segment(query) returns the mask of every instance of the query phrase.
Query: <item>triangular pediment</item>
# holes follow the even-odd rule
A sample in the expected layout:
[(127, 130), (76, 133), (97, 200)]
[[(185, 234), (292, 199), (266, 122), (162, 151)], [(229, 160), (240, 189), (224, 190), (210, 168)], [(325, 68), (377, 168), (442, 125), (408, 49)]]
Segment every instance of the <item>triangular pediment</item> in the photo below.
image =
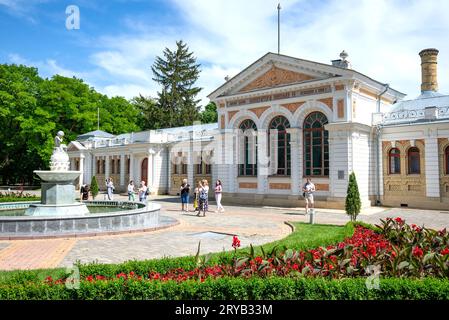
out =
[(77, 141), (71, 141), (67, 147), (67, 151), (77, 151), (86, 150), (86, 147), (85, 147), (80, 143)]
[(238, 91), (239, 93), (244, 92), (260, 89), (265, 89), (285, 85), (304, 82), (318, 79), (317, 77), (312, 75), (293, 71), (281, 68), (275, 65), (273, 65), (269, 70), (246, 85)]
[(347, 71), (332, 66), (310, 61), (272, 53), (268, 53), (222, 85), (208, 96), (211, 99), (231, 95), (291, 85), (323, 80), (344, 75)]

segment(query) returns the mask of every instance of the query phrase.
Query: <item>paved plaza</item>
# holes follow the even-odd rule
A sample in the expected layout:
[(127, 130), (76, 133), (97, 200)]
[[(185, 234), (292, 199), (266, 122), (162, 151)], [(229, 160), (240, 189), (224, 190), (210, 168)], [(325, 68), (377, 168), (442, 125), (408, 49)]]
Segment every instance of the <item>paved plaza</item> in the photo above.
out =
[[(172, 228), (149, 232), (86, 238), (64, 238), (40, 240), (20, 240), (0, 241), (0, 270), (49, 268), (70, 266), (77, 261), (84, 262), (117, 263), (129, 260), (135, 260), (192, 255), (196, 253), (198, 242), (201, 241), (201, 252), (206, 253), (232, 250), (232, 235), (238, 235), (243, 246), (258, 245), (280, 239), (288, 235), (293, 230), (284, 222), (308, 222), (308, 217), (304, 215), (304, 208), (245, 207), (241, 206), (226, 206), (226, 213), (214, 213), (215, 207), (212, 201), (207, 217), (198, 217), (193, 213), (181, 213), (177, 197), (158, 196), (151, 199), (163, 206), (160, 214), (178, 219), (180, 223)], [(438, 229), (449, 227), (449, 211), (436, 211), (399, 208), (369, 208), (362, 212), (358, 220), (374, 224), (387, 217), (401, 217), (412, 223)], [(328, 224), (345, 225), (350, 218), (341, 210), (317, 209), (315, 222), (319, 224)], [(126, 199), (125, 197), (115, 196), (119, 198)]]

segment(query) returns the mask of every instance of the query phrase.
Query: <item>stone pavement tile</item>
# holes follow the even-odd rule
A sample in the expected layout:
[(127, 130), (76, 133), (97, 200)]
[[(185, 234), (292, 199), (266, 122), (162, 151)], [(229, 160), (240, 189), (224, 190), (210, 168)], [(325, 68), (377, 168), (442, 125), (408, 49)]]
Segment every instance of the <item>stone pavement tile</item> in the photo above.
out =
[(1, 250), (6, 248), (11, 244), (8, 242), (0, 242), (0, 253), (1, 251)]
[(73, 246), (76, 240), (74, 239), (54, 239), (50, 240), (33, 240), (15, 241), (9, 246), (1, 251), (0, 252), (0, 270), (30, 269), (51, 268), (58, 266), (60, 262)]

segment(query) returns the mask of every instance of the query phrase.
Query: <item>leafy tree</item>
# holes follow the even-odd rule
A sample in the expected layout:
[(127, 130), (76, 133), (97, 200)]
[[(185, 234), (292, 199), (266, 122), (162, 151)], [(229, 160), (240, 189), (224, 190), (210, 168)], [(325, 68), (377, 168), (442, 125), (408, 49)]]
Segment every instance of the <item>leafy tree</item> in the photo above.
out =
[(164, 127), (164, 116), (161, 108), (158, 107), (156, 100), (150, 97), (145, 97), (141, 95), (138, 97), (133, 98), (131, 102), (137, 110), (138, 110), (139, 114), (138, 118), (139, 120), (138, 124), (142, 130), (160, 129)]
[(200, 101), (195, 98), (202, 89), (195, 86), (195, 82), (199, 79), (200, 65), (196, 63), (196, 59), (185, 43), (181, 40), (176, 42), (176, 49), (173, 51), (166, 47), (163, 53), (163, 58), (157, 57), (151, 69), (154, 76), (153, 80), (162, 86), (162, 90), (158, 94), (158, 99), (157, 106), (160, 110), (161, 114), (161, 127), (172, 127), (190, 125), (195, 121), (200, 119), (199, 109), (198, 102)]
[(39, 77), (37, 68), (16, 65), (0, 64), (0, 175), (2, 184), (26, 183), (31, 184), (35, 181), (33, 170), (43, 170), (48, 169), (48, 163), (52, 152), (54, 135), (59, 130), (64, 130), (66, 143), (76, 139), (78, 135), (97, 129), (97, 108), (99, 108), (101, 121), (100, 129), (116, 134), (140, 130), (139, 123), (139, 109), (122, 97), (116, 97), (110, 98), (97, 92), (80, 79), (56, 75), (49, 79), (43, 79)]
[(201, 113), (201, 122), (204, 123), (216, 123), (218, 120), (217, 108), (214, 102), (211, 102), (205, 106), (205, 110), (202, 112)]
[(98, 194), (99, 192), (99, 188), (98, 183), (96, 177), (97, 176), (93, 176), (91, 180), (90, 189), (92, 196), (93, 200), (95, 200), (95, 198)]
[(349, 177), (349, 181), (347, 190), (347, 194), (345, 204), (345, 209), (347, 214), (351, 217), (351, 221), (356, 221), (357, 217), (361, 210), (361, 203), (359, 191), (355, 173), (353, 171)]

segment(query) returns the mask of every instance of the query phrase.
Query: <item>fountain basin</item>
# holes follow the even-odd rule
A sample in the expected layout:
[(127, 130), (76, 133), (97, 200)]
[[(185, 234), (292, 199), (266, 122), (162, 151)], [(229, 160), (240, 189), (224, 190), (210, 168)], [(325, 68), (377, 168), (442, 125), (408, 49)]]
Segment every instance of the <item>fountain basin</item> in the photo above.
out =
[(50, 182), (71, 182), (78, 178), (80, 176), (81, 172), (82, 171), (43, 171), (35, 170), (34, 173), (40, 177), (43, 181)]
[[(86, 205), (123, 206), (133, 206), (138, 208), (128, 210), (100, 213), (102, 214), (91, 214), (79, 216), (0, 216), (0, 240), (25, 239), (67, 237), (82, 237), (109, 234), (129, 233), (156, 230), (169, 227), (179, 223), (176, 219), (160, 216), (160, 205), (152, 203), (144, 204), (138, 202), (116, 201), (86, 201)], [(0, 203), (0, 209), (5, 210), (9, 208), (10, 210), (29, 207), (32, 203), (21, 203), (17, 204), (5, 203)]]

